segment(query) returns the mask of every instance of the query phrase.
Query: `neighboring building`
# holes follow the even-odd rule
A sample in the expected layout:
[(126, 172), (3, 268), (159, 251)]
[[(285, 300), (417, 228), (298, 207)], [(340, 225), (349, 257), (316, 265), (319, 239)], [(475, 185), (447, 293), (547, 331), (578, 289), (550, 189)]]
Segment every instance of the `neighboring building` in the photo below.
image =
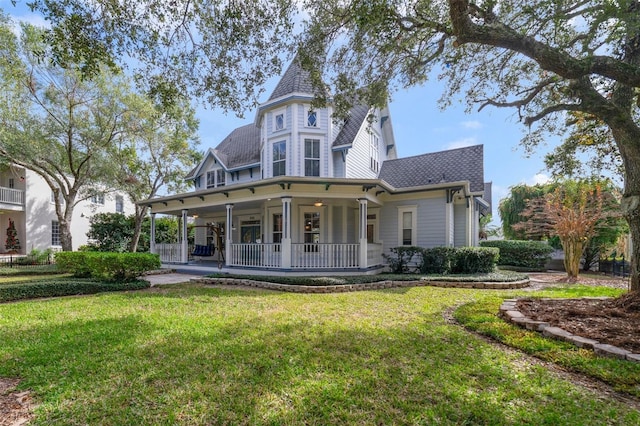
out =
[[(45, 250), (50, 248), (56, 250), (61, 250), (58, 220), (56, 214), (52, 191), (46, 182), (37, 174), (21, 167), (14, 166), (0, 171), (0, 254), (9, 252), (5, 245), (10, 218), (14, 222), (20, 247), (19, 254), (28, 254), (32, 249)], [(128, 215), (135, 213), (135, 205), (125, 196), (121, 194), (106, 194), (94, 197), (89, 200), (82, 201), (75, 207), (72, 222), (72, 235), (73, 249), (76, 250), (79, 246), (87, 244), (90, 217), (96, 213), (111, 212), (121, 212)]]
[[(398, 159), (389, 110), (355, 105), (344, 123), (332, 123), (333, 108), (312, 109), (313, 91), (306, 72), (294, 60), (267, 101), (259, 106), (254, 122), (234, 130), (216, 147), (208, 150), (202, 162), (185, 177), (195, 185), (192, 192), (150, 199), (142, 203), (151, 207), (152, 223), (156, 213), (181, 216), (184, 227), (190, 218), (196, 218), (196, 248), (193, 253), (206, 259), (220, 259), (229, 269), (302, 271), (327, 270), (380, 270), (384, 265), (383, 253), (394, 247), (405, 245), (428, 247), (477, 245), (480, 215), (490, 212), (490, 201), (486, 196), (491, 185), (484, 182), (482, 145)], [(159, 253), (163, 261), (187, 262), (190, 254), (186, 239), (177, 245), (153, 244), (152, 249)]]

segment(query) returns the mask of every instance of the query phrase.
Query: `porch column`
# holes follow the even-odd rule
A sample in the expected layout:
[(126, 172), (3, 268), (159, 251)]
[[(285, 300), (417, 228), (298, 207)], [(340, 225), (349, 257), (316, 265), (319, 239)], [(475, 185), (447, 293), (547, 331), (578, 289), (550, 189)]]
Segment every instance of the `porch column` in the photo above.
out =
[(225, 242), (225, 257), (227, 266), (233, 263), (232, 239), (233, 225), (233, 217), (232, 213), (234, 204), (226, 204), (226, 219)]
[(473, 197), (467, 197), (467, 212), (466, 210), (467, 215), (466, 220), (467, 218), (466, 235), (466, 246), (473, 246), (474, 244), (473, 233), (475, 228), (473, 223), (474, 213), (474, 206), (475, 202)]
[(367, 209), (368, 199), (362, 198), (358, 199), (359, 203), (359, 245), (360, 243), (359, 265), (361, 269), (367, 268), (368, 264), (368, 252), (367, 229)]
[(454, 247), (454, 209), (453, 197), (455, 192), (452, 190), (447, 190), (446, 193), (445, 216), (445, 247)]
[(181, 248), (181, 263), (188, 263), (188, 243), (187, 218), (188, 210), (184, 208), (181, 212), (182, 214), (181, 218), (182, 220), (181, 227), (182, 231)]
[(156, 228), (155, 230), (156, 224), (155, 220), (156, 218), (156, 213), (151, 213), (150, 216), (150, 253), (156, 253)]
[(291, 207), (292, 197), (282, 197), (282, 227), (281, 256), (281, 268), (291, 268), (292, 264), (292, 257), (291, 216)]

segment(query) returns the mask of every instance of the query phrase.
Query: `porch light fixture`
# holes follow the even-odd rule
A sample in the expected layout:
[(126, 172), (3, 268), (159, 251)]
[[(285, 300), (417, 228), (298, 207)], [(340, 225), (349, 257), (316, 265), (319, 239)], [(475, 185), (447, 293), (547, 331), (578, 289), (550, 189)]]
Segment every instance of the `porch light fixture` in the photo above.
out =
[(318, 199), (314, 202), (314, 206), (316, 207), (320, 207), (323, 206), (323, 201)]

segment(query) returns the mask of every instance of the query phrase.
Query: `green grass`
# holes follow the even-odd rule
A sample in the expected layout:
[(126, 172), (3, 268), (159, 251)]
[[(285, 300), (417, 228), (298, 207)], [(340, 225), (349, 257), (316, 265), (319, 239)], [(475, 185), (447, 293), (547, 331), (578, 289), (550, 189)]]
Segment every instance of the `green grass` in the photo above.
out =
[[(500, 305), (505, 297), (513, 297), (513, 293), (507, 296), (498, 296), (486, 297), (458, 308), (454, 313), (454, 317), (467, 328), (491, 337), (503, 343), (544, 360), (553, 362), (565, 368), (597, 378), (611, 385), (618, 390), (640, 397), (640, 364), (599, 357), (594, 354), (592, 350), (581, 349), (567, 343), (552, 339), (543, 337), (540, 333), (526, 330), (506, 322), (496, 315)], [(613, 297), (621, 295), (625, 291), (610, 288), (581, 286), (571, 286), (550, 288), (533, 294), (529, 293), (525, 296), (568, 298), (573, 298), (587, 296), (606, 296)]]
[(520, 356), (505, 353), (458, 326), (445, 323), (442, 313), (449, 307), (478, 300), (495, 300), (482, 291), (425, 287), (319, 295), (217, 289), (185, 284), (129, 293), (107, 293), (87, 297), (18, 302), (0, 306), (0, 377), (22, 377), (20, 389), (32, 389), (38, 406), (34, 425), (194, 425), (217, 424), (275, 425), (378, 424), (411, 425), (425, 424), (477, 425), (639, 424), (640, 413), (617, 402), (601, 399), (579, 387), (555, 377), (545, 369), (521, 362)]
[(4, 278), (5, 277), (21, 276), (42, 275), (49, 275), (58, 273), (57, 267), (54, 263), (50, 265), (26, 266), (4, 267), (0, 267), (0, 277)]

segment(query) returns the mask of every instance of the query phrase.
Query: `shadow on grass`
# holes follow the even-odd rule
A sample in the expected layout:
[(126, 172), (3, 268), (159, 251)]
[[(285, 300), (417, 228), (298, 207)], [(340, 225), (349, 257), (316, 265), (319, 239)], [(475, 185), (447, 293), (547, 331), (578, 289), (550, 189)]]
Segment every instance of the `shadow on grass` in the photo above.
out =
[[(97, 305), (55, 303), (9, 327), (0, 328), (0, 371), (5, 375), (24, 377), (22, 386), (34, 389), (41, 404), (35, 424), (464, 424), (606, 424), (613, 419), (620, 424), (638, 424), (640, 415), (610, 402), (602, 401), (550, 376), (545, 370), (511, 362), (504, 354), (457, 327), (443, 324), (440, 309), (427, 309), (444, 291), (405, 294), (339, 295), (281, 295), (280, 299), (261, 297), (272, 293), (255, 292), (258, 298), (248, 305), (246, 292), (195, 288), (190, 294), (133, 293), (96, 301)], [(83, 311), (93, 309), (103, 318), (92, 318)]]

